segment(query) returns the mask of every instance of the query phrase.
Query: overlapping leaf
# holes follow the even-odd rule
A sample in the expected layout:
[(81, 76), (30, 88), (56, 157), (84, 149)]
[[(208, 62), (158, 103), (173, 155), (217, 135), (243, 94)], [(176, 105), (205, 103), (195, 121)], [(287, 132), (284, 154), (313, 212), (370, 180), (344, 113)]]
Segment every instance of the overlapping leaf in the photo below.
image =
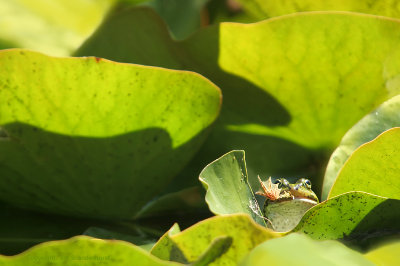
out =
[[(396, 96), (385, 102), (375, 110), (366, 116), (356, 124), (346, 133), (337, 149), (332, 154), (326, 170), (324, 179), (322, 199), (326, 199), (331, 188), (340, 170), (346, 161), (357, 148), (363, 144), (372, 140), (385, 131), (391, 128), (400, 126), (400, 96)], [(362, 183), (369, 182), (371, 178), (364, 178), (364, 180), (354, 177), (356, 181)], [(376, 185), (385, 183), (380, 181)], [(391, 181), (386, 183), (390, 186)], [(386, 188), (390, 190), (392, 188), (388, 187)]]
[(256, 246), (265, 241), (279, 236), (279, 234), (273, 232), (257, 224), (246, 214), (237, 214), (233, 215), (218, 216), (202, 221), (180, 233), (167, 234), (153, 247), (152, 254), (165, 260), (173, 260), (185, 263), (195, 262), (201, 259), (207, 258), (206, 254), (212, 252), (211, 246), (218, 250), (213, 255), (212, 265), (234, 265), (241, 261), (246, 254)]
[(350, 191), (363, 191), (390, 198), (400, 200), (400, 189), (399, 174), (400, 156), (399, 152), (400, 146), (400, 128), (393, 128), (383, 133), (372, 141), (363, 145), (354, 152), (343, 166), (330, 192), (328, 197), (332, 197)]

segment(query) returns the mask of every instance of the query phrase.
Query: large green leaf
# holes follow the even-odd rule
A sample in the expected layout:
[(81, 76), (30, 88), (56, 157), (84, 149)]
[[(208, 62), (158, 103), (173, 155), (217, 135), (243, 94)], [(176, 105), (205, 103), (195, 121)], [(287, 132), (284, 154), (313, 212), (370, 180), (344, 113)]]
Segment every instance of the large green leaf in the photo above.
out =
[[(363, 144), (374, 139), (383, 132), (389, 129), (400, 125), (400, 96), (396, 96), (385, 102), (375, 110), (366, 116), (356, 124), (346, 133), (337, 149), (332, 154), (326, 170), (324, 179), (322, 199), (326, 199), (331, 188), (340, 170), (346, 161), (357, 148)], [(356, 179), (362, 183), (371, 181), (368, 178), (364, 178), (362, 182), (358, 177)], [(355, 188), (357, 190), (361, 189)]]
[(400, 225), (398, 222), (400, 219), (400, 201), (377, 196), (362, 192), (350, 192), (335, 197), (321, 203), (308, 210), (298, 225), (293, 231), (305, 233), (314, 239), (324, 240), (327, 239), (336, 239), (343, 238), (350, 241), (370, 237), (375, 233), (375, 237), (390, 233), (400, 232)]
[(252, 14), (256, 18), (260, 20), (263, 19), (297, 12), (312, 11), (327, 11), (331, 10), (338, 11), (348, 11), (372, 14), (391, 17), (400, 18), (400, 8), (398, 5), (396, 0), (288, 0), (284, 1), (276, 0), (238, 0), (248, 12)]
[(2, 136), (0, 148), (0, 199), (23, 207), (74, 215), (107, 218), (131, 218), (174, 177), (201, 145), (211, 124), (217, 117), (220, 106), (220, 91), (212, 83), (195, 73), (176, 71), (112, 62), (98, 58), (54, 58), (22, 50), (5, 50), (0, 52), (0, 121)]
[[(277, 237), (280, 235), (257, 224), (246, 214), (230, 215), (218, 216), (204, 220), (179, 233), (165, 234), (153, 248), (152, 254), (165, 260), (174, 260), (187, 263), (196, 261), (205, 257), (204, 254), (210, 253), (210, 244), (221, 252), (213, 255), (219, 255), (210, 265), (234, 265), (241, 261), (246, 254), (257, 245), (269, 239)], [(223, 247), (225, 243), (230, 243), (230, 245)]]
[(284, 266), (285, 265), (374, 265), (359, 253), (351, 249), (336, 241), (329, 240), (325, 241), (319, 241), (313, 240), (304, 235), (295, 233), (284, 237), (267, 241), (253, 249), (243, 262), (239, 265), (247, 266), (280, 265)]
[(393, 128), (381, 134), (374, 140), (359, 147), (350, 157), (341, 170), (330, 192), (328, 197), (333, 197), (342, 193), (350, 191), (363, 191), (390, 198), (400, 200), (400, 184), (399, 180), (400, 162), (400, 156), (399, 152), (400, 146), (400, 128)]
[(200, 174), (199, 178), (207, 191), (206, 197), (206, 201), (211, 211), (216, 214), (224, 214), (245, 213), (249, 214), (252, 218), (260, 224), (265, 226), (265, 223), (261, 212), (252, 190), (248, 183), (248, 179), (247, 175), (245, 157), (244, 151), (233, 151), (228, 153), (206, 166)]
[(41, 0), (29, 1), (31, 0), (0, 0), (0, 44), (2, 39), (8, 42), (13, 42), (7, 47), (17, 47), (33, 49), (53, 55), (65, 55), (69, 54), (77, 48), (94, 30), (100, 23), (105, 15), (116, 0), (94, 0), (90, 1), (74, 0), (59, 0), (55, 1)]
[(218, 124), (192, 165), (182, 177), (195, 176), (213, 158), (217, 158), (228, 151), (238, 149), (246, 150), (249, 181), (254, 186), (257, 174), (264, 176), (312, 176), (316, 190), (322, 186), (322, 179), (315, 182), (315, 176), (321, 176), (328, 157), (349, 128), (384, 101), (400, 92), (396, 77), (400, 71), (399, 49), (400, 21), (367, 15), (335, 12), (327, 13), (301, 13), (269, 20), (254, 24), (223, 23), (201, 31), (182, 42), (174, 42), (168, 35), (165, 26), (151, 11), (143, 9), (131, 9), (112, 15), (102, 26), (78, 51), (77, 55), (96, 55), (120, 61), (182, 69), (190, 69), (205, 75), (221, 87), (224, 95), (224, 104)]
[(12, 257), (0, 256), (0, 265), (19, 265), (23, 266), (38, 265), (106, 265), (146, 265), (150, 266), (161, 265), (180, 265), (172, 262), (163, 261), (149, 254), (140, 248), (124, 241), (108, 240), (102, 240), (84, 236), (79, 236), (67, 240), (47, 242), (34, 247), (23, 253)]

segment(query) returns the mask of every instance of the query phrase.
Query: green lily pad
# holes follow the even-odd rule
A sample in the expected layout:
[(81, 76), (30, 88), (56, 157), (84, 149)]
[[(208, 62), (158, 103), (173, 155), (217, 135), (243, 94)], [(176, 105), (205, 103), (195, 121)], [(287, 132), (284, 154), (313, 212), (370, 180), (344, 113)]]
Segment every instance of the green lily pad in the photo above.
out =
[(381, 246), (370, 251), (364, 255), (366, 258), (373, 262), (377, 265), (399, 265), (400, 263), (400, 258), (399, 254), (400, 246), (400, 241), (392, 241), (394, 242), (387, 243)]
[(50, 265), (128, 265), (132, 264), (141, 265), (181, 265), (171, 262), (163, 261), (151, 255), (140, 248), (127, 242), (114, 240), (102, 240), (84, 236), (78, 236), (67, 240), (47, 242), (36, 246), (23, 253), (12, 257), (0, 256), (0, 265), (19, 265), (23, 266), (52, 264)]
[(76, 55), (95, 55), (123, 62), (128, 62), (172, 68), (193, 70), (209, 78), (223, 90), (224, 104), (218, 123), (193, 163), (182, 176), (195, 176), (211, 158), (217, 158), (228, 151), (240, 149), (246, 150), (249, 184), (256, 186), (257, 176), (310, 177), (318, 194), (322, 186), (322, 175), (329, 156), (339, 143), (345, 133), (358, 121), (385, 101), (400, 92), (396, 77), (400, 72), (399, 21), (375, 16), (339, 12), (303, 13), (268, 20), (253, 24), (224, 23), (204, 29), (183, 42), (174, 42), (168, 34), (166, 27), (153, 12), (142, 9), (130, 9), (110, 16), (98, 30), (78, 51)]
[(203, 142), (210, 126), (218, 115), (221, 98), (220, 90), (206, 79), (194, 73), (117, 63), (97, 58), (51, 58), (38, 53), (15, 49), (0, 51), (0, 122), (2, 137), (0, 148), (0, 199), (21, 207), (70, 215), (114, 219), (131, 218), (170, 181), (190, 159)]
[(314, 239), (322, 240), (331, 239), (338, 239), (342, 238), (346, 240), (361, 239), (373, 233), (378, 234), (384, 234), (388, 232), (399, 232), (400, 226), (398, 222), (400, 218), (400, 201), (370, 194), (362, 192), (350, 192), (335, 197), (321, 203), (308, 210), (298, 225), (293, 230), (293, 232), (302, 232)]
[[(340, 170), (346, 161), (357, 148), (363, 144), (372, 140), (385, 131), (391, 128), (400, 126), (400, 118), (399, 114), (400, 108), (400, 96), (396, 96), (385, 102), (375, 110), (366, 116), (356, 124), (346, 133), (337, 149), (332, 154), (325, 173), (322, 195), (322, 199), (326, 199), (331, 188)], [(367, 177), (364, 181), (357, 180), (362, 183), (370, 181)], [(358, 188), (354, 188), (357, 190), (362, 190)]]
[(349, 158), (342, 168), (328, 196), (330, 198), (349, 191), (363, 191), (382, 196), (394, 199), (400, 199), (400, 186), (398, 174), (400, 170), (400, 156), (399, 152), (400, 146), (400, 128), (394, 128), (384, 132), (372, 141), (365, 144), (358, 148)]
[(338, 11), (348, 11), (364, 13), (384, 16), (400, 18), (400, 8), (395, 0), (375, 0), (371, 1), (359, 0), (296, 0), (283, 1), (275, 0), (270, 1), (256, 0), (238, 0), (246, 10), (256, 18), (260, 20), (267, 18), (298, 12), (311, 11), (327, 11), (331, 10)]
[(271, 265), (374, 265), (372, 262), (365, 258), (359, 253), (336, 241), (331, 240), (323, 241), (316, 241), (304, 235), (294, 233), (281, 238), (269, 240), (253, 249), (250, 253), (240, 265), (244, 266)]
[(208, 165), (204, 169), (200, 174), (199, 178), (207, 191), (206, 197), (206, 201), (211, 211), (215, 214), (221, 215), (226, 214), (245, 213), (249, 215), (260, 224), (265, 226), (265, 222), (264, 220), (256, 199), (250, 186), (249, 187), (246, 168), (245, 155), (244, 151), (231, 151)]
[(68, 55), (78, 47), (94, 30), (101, 22), (116, 0), (96, 0), (92, 1), (70, 0), (61, 0), (55, 1), (39, 0), (35, 1), (25, 0), (8, 0), (0, 2), (0, 39), (13, 43), (12, 47), (17, 47), (33, 49), (42, 52), (53, 55)]
[(232, 215), (217, 216), (202, 221), (179, 233), (165, 235), (153, 248), (152, 254), (164, 260), (176, 260), (187, 263), (195, 262), (202, 258), (206, 258), (206, 254), (212, 251), (210, 245), (214, 245), (218, 249), (219, 253), (213, 255), (220, 255), (213, 261), (212, 265), (234, 265), (241, 261), (245, 255), (257, 245), (269, 239), (280, 236), (280, 234), (275, 233), (257, 224), (246, 214), (236, 214)]

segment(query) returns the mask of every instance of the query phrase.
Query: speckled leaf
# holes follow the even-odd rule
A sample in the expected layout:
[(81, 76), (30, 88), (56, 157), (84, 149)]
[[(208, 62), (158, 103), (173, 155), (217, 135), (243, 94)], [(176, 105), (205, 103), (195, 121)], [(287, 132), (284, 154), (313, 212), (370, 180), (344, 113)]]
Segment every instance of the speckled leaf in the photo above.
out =
[(218, 115), (221, 97), (219, 89), (206, 79), (194, 73), (117, 63), (97, 58), (53, 58), (36, 53), (17, 49), (0, 51), (0, 124), (3, 134), (0, 149), (0, 199), (22, 207), (80, 216), (107, 218), (131, 218), (177, 174), (199, 147), (207, 135), (207, 129)]
[(223, 90), (224, 104), (218, 124), (191, 167), (183, 176), (195, 176), (211, 158), (216, 158), (230, 150), (245, 149), (250, 185), (256, 185), (256, 176), (310, 176), (317, 191), (321, 188), (322, 179), (317, 181), (315, 177), (322, 174), (328, 158), (343, 136), (355, 123), (386, 100), (400, 92), (397, 77), (400, 72), (400, 21), (373, 16), (338, 12), (314, 13), (301, 13), (252, 24), (225, 23), (204, 29), (183, 42), (175, 42), (168, 36), (166, 28), (150, 10), (132, 9), (114, 15), (78, 50), (78, 55), (96, 55), (124, 62), (129, 62), (173, 68), (193, 70), (211, 79)]
[(400, 219), (400, 201), (377, 196), (362, 192), (349, 192), (330, 199), (319, 204), (308, 210), (298, 225), (293, 231), (305, 233), (314, 239), (336, 239), (343, 238), (347, 240), (365, 237), (372, 232), (376, 234), (384, 232), (394, 232), (400, 230), (400, 225), (398, 222)]
[[(400, 126), (400, 96), (395, 96), (381, 105), (377, 109), (366, 116), (355, 125), (346, 133), (338, 147), (331, 156), (326, 170), (324, 179), (322, 199), (326, 199), (331, 188), (340, 170), (346, 161), (355, 150), (361, 145), (376, 138), (378, 135), (391, 128)], [(362, 181), (357, 177), (357, 182), (365, 183), (363, 182), (369, 182), (369, 178), (366, 178)], [(358, 188), (353, 188), (357, 190), (363, 190)]]
[(384, 132), (375, 139), (359, 147), (349, 158), (339, 173), (337, 178), (328, 196), (330, 198), (348, 191), (363, 191), (382, 196), (394, 199), (400, 199), (400, 184), (399, 180), (400, 164), (400, 128), (394, 128)]
[(171, 262), (163, 261), (151, 255), (140, 248), (133, 245), (127, 242), (114, 240), (102, 240), (84, 236), (79, 236), (67, 240), (47, 242), (36, 246), (23, 253), (12, 257), (0, 256), (0, 265), (17, 266), (52, 265), (56, 266), (73, 265), (121, 265), (146, 265), (150, 266), (163, 265), (181, 265)]
[[(230, 237), (232, 241), (227, 250), (209, 265), (236, 265), (252, 249), (259, 244), (269, 239), (280, 236), (280, 234), (275, 233), (257, 224), (246, 214), (237, 214), (231, 215), (218, 216), (202, 221), (179, 233), (169, 236), (168, 245), (165, 245), (165, 239), (161, 239), (159, 243), (157, 243), (153, 249), (152, 254), (165, 259), (173, 259), (177, 257), (178, 252), (180, 255), (180, 261), (185, 262), (194, 262), (200, 258), (206, 251), (210, 253), (209, 246), (218, 244), (217, 239), (223, 237), (224, 241), (223, 244), (227, 243), (226, 237)], [(158, 248), (158, 252), (153, 251)], [(166, 254), (165, 250), (169, 250)]]
[(262, 213), (259, 207), (252, 190), (248, 183), (248, 181), (244, 151), (231, 151), (208, 165), (204, 169), (200, 174), (199, 178), (207, 191), (206, 197), (206, 201), (209, 207), (212, 212), (219, 215), (224, 214), (245, 213), (249, 214), (252, 218), (260, 224), (265, 226), (265, 222), (262, 217)]
[(322, 265), (326, 266), (331, 265), (375, 265), (365, 258), (359, 253), (336, 241), (331, 240), (323, 241), (316, 241), (304, 235), (294, 233), (287, 236), (280, 238), (267, 241), (253, 249), (243, 262), (239, 265), (244, 266), (254, 266), (275, 265), (279, 266), (292, 265)]
[(59, 0), (55, 1), (41, 0), (29, 1), (31, 0), (2, 0), (0, 3), (0, 39), (9, 42), (8, 47), (19, 47), (32, 49), (53, 55), (68, 55), (78, 47), (95, 29), (100, 23), (113, 4), (117, 0), (94, 0), (90, 1), (74, 0)]
[(260, 20), (263, 19), (297, 12), (312, 11), (327, 11), (331, 10), (336, 11), (348, 11), (364, 13), (384, 16), (400, 18), (400, 7), (396, 0), (287, 0), (283, 1), (277, 0), (236, 0), (242, 4), (244, 8), (256, 18)]
[(370, 251), (364, 255), (366, 258), (373, 262), (377, 265), (400, 265), (400, 258), (399, 254), (400, 248), (400, 242), (398, 239), (397, 241), (386, 243)]

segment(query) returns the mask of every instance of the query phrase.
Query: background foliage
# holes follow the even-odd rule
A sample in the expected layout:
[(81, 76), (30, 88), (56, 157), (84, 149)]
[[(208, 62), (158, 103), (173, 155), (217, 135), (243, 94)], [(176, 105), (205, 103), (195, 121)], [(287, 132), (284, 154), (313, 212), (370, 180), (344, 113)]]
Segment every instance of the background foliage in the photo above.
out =
[[(393, 0), (366, 1), (358, 0), (345, 1), (171, 0), (110, 0), (50, 1), (0, 0), (0, 73), (0, 177), (1, 221), (0, 253), (6, 255), (17, 254), (38, 243), (42, 243), (15, 257), (0, 256), (0, 264), (31, 265), (48, 261), (56, 265), (102, 263), (106, 265), (123, 265), (134, 261), (146, 265), (175, 265), (188, 262), (194, 265), (223, 264), (262, 265), (267, 261), (282, 264), (294, 262), (280, 253), (295, 254), (296, 262), (333, 264), (352, 263), (357, 264), (382, 263), (396, 264), (400, 215), (398, 167), (399, 118), (398, 114), (400, 59), (400, 6)], [(267, 229), (259, 207), (263, 202), (253, 194), (258, 188), (257, 174), (264, 179), (284, 177), (292, 181), (308, 176), (322, 202), (308, 211), (294, 230), (280, 233)]]

